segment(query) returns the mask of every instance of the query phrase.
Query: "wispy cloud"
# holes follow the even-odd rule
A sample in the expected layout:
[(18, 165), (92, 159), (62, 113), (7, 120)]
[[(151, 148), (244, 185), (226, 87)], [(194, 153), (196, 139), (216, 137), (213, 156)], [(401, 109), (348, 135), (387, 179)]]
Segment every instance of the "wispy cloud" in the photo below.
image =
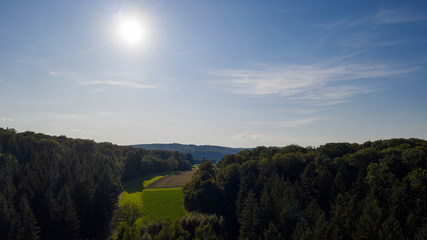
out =
[(358, 18), (349, 18), (341, 19), (331, 23), (325, 23), (317, 24), (314, 26), (329, 30), (342, 29), (366, 27), (375, 29), (381, 25), (388, 24), (402, 23), (417, 22), (422, 22), (427, 21), (427, 15), (421, 10), (419, 10), (424, 8), (410, 7), (400, 7), (402, 8), (386, 9), (382, 9), (372, 15), (363, 16)]
[(360, 31), (362, 32), (357, 32), (346, 36), (342, 38), (337, 41), (339, 46), (345, 50), (350, 50), (352, 51), (356, 49), (363, 49), (364, 51), (375, 48), (411, 45), (418, 42), (427, 42), (423, 39), (407, 39), (403, 38), (397, 39), (391, 39), (385, 38), (380, 34), (373, 32), (368, 32)]
[(52, 76), (59, 76), (64, 74), (64, 72), (58, 71), (47, 71), (48, 74)]
[(137, 72), (121, 71), (108, 71), (106, 72), (102, 72), (102, 75), (108, 78), (118, 78), (116, 77), (123, 78), (133, 78), (138, 77), (138, 73)]
[(79, 84), (84, 85), (109, 85), (125, 87), (142, 89), (153, 88), (157, 88), (157, 86), (149, 85), (144, 85), (136, 82), (130, 81), (123, 81), (109, 80), (106, 80), (102, 81), (94, 81), (82, 82), (78, 82)]
[(258, 141), (262, 141), (271, 140), (267, 135), (263, 134), (254, 134), (246, 132), (244, 132), (239, 134), (238, 134), (232, 137), (233, 140), (240, 141), (254, 140)]
[(384, 9), (380, 11), (375, 15), (375, 19), (383, 23), (390, 24), (400, 23), (413, 22), (427, 21), (427, 15), (423, 11), (407, 9)]
[(260, 69), (254, 70), (247, 69), (227, 70), (223, 70), (213, 73), (221, 79), (214, 82), (217, 84), (236, 94), (251, 95), (257, 96), (270, 95), (283, 97), (289, 100), (305, 100), (324, 105), (329, 105), (339, 103), (347, 100), (353, 96), (372, 91), (369, 87), (351, 80), (374, 79), (396, 76), (411, 70), (409, 69), (397, 69), (390, 66), (378, 64), (356, 64), (330, 63), (328, 64), (298, 65), (286, 65), (281, 67), (271, 66), (264, 66)]
[(340, 19), (334, 22), (317, 24), (313, 26), (324, 30), (323, 35), (319, 44), (330, 44), (331, 42), (335, 42), (345, 51), (359, 49), (364, 49), (364, 50), (381, 47), (387, 47), (411, 45), (417, 42), (424, 42), (427, 40), (420, 35), (418, 37), (405, 35), (407, 34), (395, 35), (387, 26), (391, 24), (401, 24), (427, 21), (427, 16), (423, 10), (419, 10), (425, 8), (417, 6), (402, 6), (397, 8), (387, 9), (382, 9), (373, 14), (359, 17), (357, 18), (350, 18)]
[(6, 122), (10, 122), (14, 120), (13, 118), (5, 117), (1, 117), (0, 120)]
[(297, 120), (287, 121), (279, 123), (277, 124), (281, 127), (297, 127), (299, 126), (311, 124), (319, 120), (321, 118), (308, 118), (304, 119), (301, 119)]
[(297, 127), (305, 125), (311, 124), (321, 119), (322, 118), (307, 118), (303, 119), (300, 119), (287, 121), (277, 122), (267, 122), (263, 121), (259, 122), (248, 122), (248, 124), (255, 125), (271, 125), (275, 127), (284, 127), (282, 128), (291, 127)]
[(99, 89), (96, 89), (92, 91), (91, 90), (91, 94), (95, 94), (98, 93), (103, 92), (106, 90), (102, 88), (97, 88)]
[(363, 17), (361, 18), (351, 18), (341, 19), (331, 23), (325, 23), (315, 24), (314, 27), (318, 27), (327, 30), (332, 30), (353, 27), (357, 27), (372, 22), (372, 18), (370, 17)]

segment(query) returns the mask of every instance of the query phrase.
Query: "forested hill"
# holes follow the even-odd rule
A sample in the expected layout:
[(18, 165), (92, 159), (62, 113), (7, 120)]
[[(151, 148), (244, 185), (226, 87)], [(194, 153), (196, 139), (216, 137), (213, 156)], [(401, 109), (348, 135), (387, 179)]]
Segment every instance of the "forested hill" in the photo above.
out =
[(30, 132), (17, 133), (12, 129), (0, 129), (0, 239), (106, 239), (108, 235), (108, 226), (117, 203), (118, 195), (122, 190), (122, 182), (127, 181), (147, 175), (160, 172), (191, 169), (193, 159), (191, 155), (167, 151), (151, 151), (129, 147), (123, 147), (107, 143), (96, 143), (90, 140), (73, 139), (62, 136), (56, 137)]
[[(212, 225), (209, 239), (290, 239), (294, 240), (307, 239), (355, 240), (370, 239), (390, 240), (394, 239), (407, 240), (413, 239), (422, 240), (427, 239), (427, 141), (418, 139), (391, 139), (360, 144), (331, 143), (315, 148), (305, 148), (293, 145), (282, 148), (271, 148), (259, 147), (252, 150), (241, 151), (236, 155), (228, 155), (215, 165), (208, 162), (201, 164), (198, 171), (184, 188), (184, 203), (187, 211), (213, 215), (224, 220)], [(207, 225), (202, 226), (209, 229)]]
[(177, 151), (183, 153), (187, 153), (192, 154), (193, 157), (198, 160), (212, 160), (216, 162), (220, 160), (223, 157), (228, 154), (236, 154), (245, 148), (232, 148), (219, 146), (205, 145), (187, 145), (174, 143), (172, 144), (144, 144), (132, 145), (133, 147), (142, 148), (149, 150), (160, 150)]
[[(184, 187), (184, 205), (189, 214), (175, 221), (144, 222), (142, 226), (130, 224), (121, 229), (125, 239), (293, 239), (321, 239), (344, 240), (381, 239), (423, 240), (427, 238), (427, 141), (418, 139), (391, 139), (360, 144), (330, 143), (315, 148), (292, 145), (282, 148), (257, 147), (223, 157), (216, 165), (205, 161), (190, 181)], [(17, 133), (12, 129), (0, 129), (0, 239), (106, 239), (109, 234), (109, 224), (124, 182), (150, 174), (167, 171), (191, 169), (192, 155), (176, 152), (119, 146), (109, 143), (96, 143), (90, 140), (73, 139), (62, 136), (56, 137), (30, 132)], [(133, 217), (133, 211), (123, 217)]]

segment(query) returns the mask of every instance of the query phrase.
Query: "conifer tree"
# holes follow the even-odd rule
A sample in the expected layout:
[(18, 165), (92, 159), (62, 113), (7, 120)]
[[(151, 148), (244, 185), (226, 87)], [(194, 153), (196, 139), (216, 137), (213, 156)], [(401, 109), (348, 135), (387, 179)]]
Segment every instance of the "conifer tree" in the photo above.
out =
[(10, 233), (9, 238), (19, 240), (25, 240), (29, 239), (36, 240), (40, 239), (40, 230), (37, 224), (37, 220), (35, 217), (27, 199), (26, 195), (23, 195), (20, 200), (18, 214), (12, 220), (12, 225)]
[(253, 191), (250, 191), (247, 196), (243, 203), (243, 208), (239, 216), (240, 232), (240, 239), (244, 239), (253, 240), (258, 239), (258, 236), (260, 236), (259, 225), (259, 208), (257, 199)]
[(195, 229), (195, 240), (216, 240), (217, 238), (216, 234), (215, 233), (212, 228), (211, 224), (208, 222), (200, 222), (199, 226)]
[(264, 240), (271, 240), (282, 239), (282, 237), (281, 233), (277, 227), (274, 222), (270, 222), (267, 229), (264, 230), (263, 234)]
[(404, 239), (400, 225), (396, 218), (392, 215), (382, 224), (381, 229), (379, 233), (380, 240), (404, 240)]
[(377, 200), (371, 197), (367, 197), (364, 202), (364, 206), (361, 214), (356, 224), (356, 232), (353, 233), (353, 238), (357, 240), (363, 240), (378, 239), (379, 237), (378, 235), (380, 227), (382, 212), (378, 205)]

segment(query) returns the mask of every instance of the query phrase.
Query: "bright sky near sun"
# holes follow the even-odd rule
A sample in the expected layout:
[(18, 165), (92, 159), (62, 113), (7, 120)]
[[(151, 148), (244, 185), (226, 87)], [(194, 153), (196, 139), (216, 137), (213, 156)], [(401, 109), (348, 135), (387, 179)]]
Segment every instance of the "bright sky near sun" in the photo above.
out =
[(317, 146), (329, 142), (359, 142), (398, 137), (427, 139), (427, 1), (213, 1), (96, 1), (79, 0), (67, 1), (5, 1), (0, 2), (0, 128), (13, 127), (19, 132), (28, 130), (47, 134), (107, 141), (117, 144), (159, 143), (210, 144), (234, 147), (279, 146), (293, 144)]

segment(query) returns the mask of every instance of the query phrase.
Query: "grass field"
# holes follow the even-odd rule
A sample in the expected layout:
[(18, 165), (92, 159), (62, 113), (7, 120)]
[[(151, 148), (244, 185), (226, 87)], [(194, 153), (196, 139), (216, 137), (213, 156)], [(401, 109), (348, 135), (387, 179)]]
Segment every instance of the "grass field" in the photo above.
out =
[(181, 217), (185, 215), (185, 212), (183, 204), (183, 195), (181, 186), (176, 188), (149, 189), (144, 189), (142, 192), (142, 205), (144, 214), (144, 219), (150, 221), (169, 218), (173, 220)]
[(120, 207), (124, 205), (127, 202), (135, 203), (141, 206), (142, 206), (142, 200), (141, 202), (142, 196), (142, 192), (129, 193), (125, 191), (126, 192), (122, 192), (120, 202)]
[(142, 218), (138, 219), (136, 223), (137, 225), (142, 224), (143, 221), (150, 221), (169, 218), (174, 220), (185, 215), (185, 211), (183, 205), (183, 199), (182, 186), (188, 181), (189, 181), (196, 170), (194, 168), (193, 171), (182, 172), (171, 175), (153, 176), (149, 178), (144, 178), (138, 179), (131, 183), (125, 186), (125, 190), (120, 197), (120, 206), (127, 202), (132, 202), (142, 206), (144, 215)]

